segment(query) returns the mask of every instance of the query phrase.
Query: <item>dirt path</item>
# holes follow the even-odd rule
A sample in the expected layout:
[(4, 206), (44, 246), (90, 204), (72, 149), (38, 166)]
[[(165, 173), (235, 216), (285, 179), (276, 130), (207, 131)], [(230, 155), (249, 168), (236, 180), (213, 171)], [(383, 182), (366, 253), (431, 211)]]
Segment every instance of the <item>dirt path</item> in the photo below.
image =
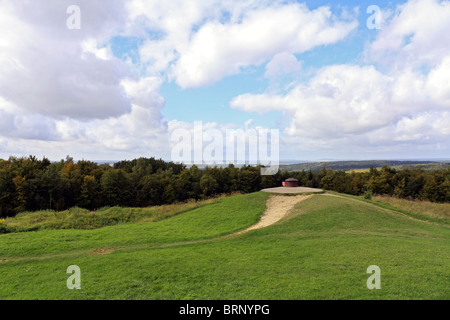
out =
[(278, 195), (276, 196), (271, 196), (268, 200), (266, 204), (267, 208), (263, 214), (259, 222), (252, 226), (244, 230), (238, 232), (233, 235), (241, 234), (252, 230), (259, 229), (269, 226), (277, 222), (287, 215), (294, 207), (298, 203), (311, 197), (312, 195), (285, 196)]

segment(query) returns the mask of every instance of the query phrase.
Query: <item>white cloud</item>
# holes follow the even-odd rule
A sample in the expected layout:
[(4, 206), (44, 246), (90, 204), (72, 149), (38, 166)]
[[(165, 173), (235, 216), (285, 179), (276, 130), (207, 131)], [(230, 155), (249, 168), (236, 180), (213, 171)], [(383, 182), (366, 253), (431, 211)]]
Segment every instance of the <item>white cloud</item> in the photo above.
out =
[(298, 61), (296, 57), (292, 54), (287, 52), (283, 52), (275, 55), (272, 59), (266, 66), (265, 78), (269, 78), (286, 75), (291, 73), (295, 73), (300, 71), (303, 62)]
[(342, 39), (352, 30), (356, 27), (356, 23), (330, 23), (331, 11), (327, 8), (323, 7), (310, 12), (304, 5), (295, 4), (283, 5), (249, 12), (240, 24), (225, 24), (217, 22), (211, 22), (204, 25), (192, 38), (190, 45), (187, 50), (181, 52), (181, 56), (174, 68), (174, 74), (179, 85), (183, 87), (193, 87), (207, 85), (218, 81), (225, 76), (239, 73), (243, 68), (261, 64), (280, 52), (287, 51), (298, 53), (304, 52), (320, 45), (332, 43)]
[(372, 65), (360, 66), (347, 64), (326, 66), (321, 69), (305, 83), (297, 83), (291, 90), (284, 94), (265, 93), (259, 94), (243, 94), (236, 97), (230, 102), (230, 107), (244, 111), (263, 113), (275, 110), (282, 111), (290, 121), (285, 131), (285, 142), (297, 150), (329, 150), (334, 154), (346, 149), (398, 153), (408, 153), (412, 150), (449, 149), (450, 75), (449, 35), (450, 21), (450, 2), (433, 0), (411, 0), (397, 8), (397, 12), (383, 26), (376, 39), (368, 45), (365, 53), (368, 62), (376, 62), (379, 68)]
[[(183, 88), (206, 86), (256, 66), (265, 66), (265, 75), (271, 82), (302, 70), (302, 63), (295, 56), (320, 46), (335, 43), (347, 37), (357, 26), (356, 11), (346, 11), (337, 17), (327, 6), (312, 10), (297, 2), (259, 0), (237, 1), (176, 0), (168, 2), (144, 0), (78, 1), (81, 11), (81, 30), (66, 29), (67, 8), (74, 1), (64, 0), (51, 3), (41, 0), (19, 3), (0, 0), (0, 150), (4, 157), (12, 153), (46, 155), (56, 158), (71, 154), (76, 157), (129, 158), (135, 156), (170, 156), (170, 131), (180, 127), (191, 128), (193, 124), (180, 121), (166, 122), (162, 115), (164, 100), (160, 92), (163, 81), (174, 81)], [(340, 64), (323, 67), (303, 83), (293, 80), (286, 94), (264, 93), (257, 94), (245, 93), (234, 98), (229, 105), (235, 109), (263, 114), (274, 110), (279, 111), (289, 120), (283, 140), (285, 148), (295, 150), (338, 150), (345, 147), (354, 150), (406, 150), (412, 146), (448, 148), (450, 109), (449, 1), (427, 0), (411, 0), (399, 7), (383, 26), (375, 40), (366, 47), (366, 66)], [(138, 61), (122, 61), (114, 57), (111, 39), (119, 35), (138, 38)], [(234, 126), (207, 122), (206, 127), (223, 131)], [(253, 124), (250, 120), (243, 125), (247, 129)]]
[(250, 111), (286, 110), (292, 118), (290, 126), (287, 131), (288, 134), (306, 137), (334, 137), (349, 134), (359, 134), (387, 124), (394, 119), (395, 115), (386, 111), (390, 108), (384, 95), (391, 85), (391, 79), (381, 74), (372, 67), (365, 67), (338, 65), (324, 68), (307, 85), (298, 85), (287, 94), (283, 96), (257, 95), (248, 95), (239, 96), (232, 100), (231, 107)]
[(150, 1), (135, 0), (129, 6), (132, 19), (145, 21), (144, 25), (156, 33), (156, 39), (150, 38), (140, 49), (142, 61), (148, 64), (148, 70), (154, 72), (165, 72), (183, 88), (211, 85), (227, 76), (237, 74), (247, 67), (256, 66), (269, 62), (275, 55), (285, 52), (301, 53), (322, 45), (334, 43), (344, 38), (357, 27), (357, 20), (342, 20), (332, 14), (330, 8), (324, 6), (310, 11), (305, 4), (294, 3), (255, 1), (242, 2), (238, 1), (211, 2), (201, 1), (175, 1), (168, 5), (162, 6)]
[(442, 61), (436, 68), (432, 69), (428, 76), (428, 80), (426, 86), (431, 95), (436, 98), (439, 102), (439, 104), (450, 108), (450, 55), (447, 55)]
[[(83, 53), (83, 54), (88, 53), (94, 54), (96, 58), (104, 60), (109, 60), (114, 58), (112, 53), (111, 48), (107, 47), (99, 48), (99, 45), (96, 39), (90, 39), (84, 40), (81, 45)], [(82, 55), (83, 59), (86, 55)]]
[[(105, 30), (105, 26), (112, 26), (116, 23), (120, 23), (120, 15), (114, 6), (120, 3), (116, 1), (109, 5), (106, 15), (101, 12), (99, 2), (82, 2), (82, 30), (68, 30), (64, 21), (68, 18), (66, 11), (69, 1), (48, 2), (40, 1), (27, 2), (28, 6), (2, 1), (0, 5), (0, 29), (7, 31), (0, 33), (0, 70), (0, 96), (24, 110), (52, 117), (69, 117), (81, 119), (102, 118), (124, 114), (131, 109), (130, 102), (119, 82), (128, 74), (124, 63), (112, 57), (107, 47), (99, 45), (108, 35), (111, 30)], [(91, 11), (100, 11), (99, 16), (103, 16), (108, 20), (102, 21)], [(98, 26), (98, 31), (92, 28)]]
[(448, 125), (444, 125), (449, 116), (450, 103), (446, 100), (450, 89), (440, 91), (428, 84), (436, 82), (435, 76), (440, 80), (442, 68), (446, 67), (446, 62), (433, 70), (427, 78), (415, 77), (411, 72), (394, 77), (384, 75), (371, 66), (338, 65), (325, 67), (320, 71), (307, 84), (300, 84), (284, 95), (256, 94), (244, 94), (233, 99), (230, 104), (231, 107), (250, 112), (266, 112), (274, 110), (286, 112), (291, 122), (284, 132), (289, 136), (295, 137), (305, 143), (305, 149), (312, 145), (316, 148), (337, 148), (345, 142), (348, 146), (363, 144), (370, 141), (371, 145), (384, 144), (390, 145), (392, 141), (406, 141), (417, 144), (438, 143), (448, 143)]
[(152, 155), (163, 152), (166, 141), (162, 138), (168, 129), (160, 114), (165, 102), (159, 93), (161, 82), (160, 78), (132, 76), (125, 63), (113, 57), (109, 42), (111, 36), (119, 34), (126, 26), (127, 15), (122, 1), (80, 1), (81, 15), (81, 30), (70, 30), (66, 28), (67, 7), (73, 3), (69, 1), (48, 2), (44, 1), (34, 1), (23, 4), (0, 1), (0, 27), (4, 32), (0, 33), (0, 127), (0, 135), (6, 139), (2, 145), (2, 157), (11, 154), (34, 154), (51, 156), (55, 159), (69, 153), (80, 158), (90, 156), (115, 158), (129, 154), (142, 155)]
[(382, 64), (386, 64), (391, 68), (417, 68), (423, 65), (434, 65), (440, 62), (449, 52), (450, 34), (448, 31), (450, 28), (450, 1), (428, 0), (411, 0), (406, 3), (398, 7), (395, 13), (386, 24), (384, 24), (376, 40), (371, 43), (366, 51), (366, 55), (369, 60), (378, 62)]
[(277, 95), (263, 94), (259, 94), (255, 95), (246, 93), (238, 96), (232, 99), (230, 103), (230, 107), (244, 111), (249, 112), (256, 112), (262, 114), (275, 110), (285, 110), (287, 105), (287, 97)]

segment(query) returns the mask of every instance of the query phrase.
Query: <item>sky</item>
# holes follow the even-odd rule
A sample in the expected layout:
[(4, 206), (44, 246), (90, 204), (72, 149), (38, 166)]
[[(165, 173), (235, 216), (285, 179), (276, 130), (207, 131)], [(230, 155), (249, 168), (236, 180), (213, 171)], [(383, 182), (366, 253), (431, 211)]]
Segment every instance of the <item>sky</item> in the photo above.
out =
[(178, 140), (173, 139), (174, 132), (195, 133), (195, 124), (201, 122), (204, 130), (216, 130), (226, 136), (227, 130), (279, 130), (279, 160), (415, 159), (450, 158), (450, 5), (450, 1), (428, 0), (386, 1), (346, 1), (188, 0), (107, 0), (0, 0), (0, 157), (35, 155), (57, 161), (69, 155), (75, 159), (114, 160), (154, 157), (172, 160), (172, 152)]

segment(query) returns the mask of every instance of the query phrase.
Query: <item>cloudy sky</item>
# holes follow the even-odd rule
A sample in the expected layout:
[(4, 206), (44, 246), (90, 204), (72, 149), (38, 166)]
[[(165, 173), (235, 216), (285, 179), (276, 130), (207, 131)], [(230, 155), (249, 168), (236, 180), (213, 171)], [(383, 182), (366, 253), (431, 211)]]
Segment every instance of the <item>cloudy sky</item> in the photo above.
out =
[[(0, 0), (0, 157), (36, 155), (58, 160), (69, 154), (76, 159), (114, 160), (153, 156), (171, 160), (171, 133), (177, 129), (193, 130), (194, 121), (202, 121), (204, 127), (220, 130), (262, 128), (280, 130), (280, 159), (312, 160), (325, 159), (385, 159), (450, 158), (450, 21), (450, 1), (428, 0), (388, 1), (339, 1), (193, 0), (83, 0)], [(367, 9), (373, 4), (381, 9), (380, 16)], [(79, 18), (73, 4), (80, 9)]]

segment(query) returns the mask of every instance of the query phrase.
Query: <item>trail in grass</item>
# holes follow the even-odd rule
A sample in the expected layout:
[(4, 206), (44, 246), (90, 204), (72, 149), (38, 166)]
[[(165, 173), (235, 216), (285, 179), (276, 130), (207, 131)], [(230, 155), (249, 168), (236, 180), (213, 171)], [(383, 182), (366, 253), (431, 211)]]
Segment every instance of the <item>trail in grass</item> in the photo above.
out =
[(252, 226), (244, 230), (237, 232), (231, 235), (238, 235), (249, 231), (263, 228), (271, 225), (277, 222), (286, 216), (294, 207), (298, 203), (307, 199), (311, 197), (311, 195), (299, 195), (295, 196), (272, 196), (267, 200), (266, 205), (267, 208), (263, 214), (259, 222)]
[(167, 243), (146, 243), (104, 248), (95, 248), (75, 250), (68, 252), (52, 253), (44, 254), (32, 257), (28, 256), (24, 257), (9, 257), (8, 260), (0, 260), (0, 262), (31, 260), (42, 260), (60, 257), (86, 255), (104, 255), (119, 251), (126, 250), (153, 249), (158, 249), (181, 246), (197, 244), (223, 240), (223, 239), (242, 234), (250, 231), (267, 227), (274, 224), (289, 214), (296, 204), (311, 197), (313, 195), (283, 196), (278, 195), (276, 196), (271, 196), (266, 202), (266, 209), (257, 223), (243, 230), (231, 233), (204, 239), (189, 240), (183, 241), (178, 241)]
[(440, 226), (439, 224), (412, 217), (400, 212), (384, 208), (371, 203), (349, 197), (325, 193), (326, 194), (314, 195), (282, 196), (281, 195), (271, 196), (266, 202), (266, 209), (257, 223), (251, 226), (239, 231), (219, 235), (208, 238), (176, 241), (164, 243), (150, 243), (128, 244), (120, 245), (112, 247), (100, 247), (76, 250), (68, 252), (58, 252), (42, 254), (34, 256), (9, 257), (0, 260), (0, 263), (6, 263), (16, 261), (43, 260), (60, 257), (87, 255), (105, 255), (116, 252), (150, 249), (161, 249), (220, 241), (244, 234), (250, 231), (267, 227), (276, 223), (289, 214), (298, 203), (312, 197), (320, 196), (343, 198), (375, 207), (378, 209), (393, 215), (399, 215), (417, 221)]

